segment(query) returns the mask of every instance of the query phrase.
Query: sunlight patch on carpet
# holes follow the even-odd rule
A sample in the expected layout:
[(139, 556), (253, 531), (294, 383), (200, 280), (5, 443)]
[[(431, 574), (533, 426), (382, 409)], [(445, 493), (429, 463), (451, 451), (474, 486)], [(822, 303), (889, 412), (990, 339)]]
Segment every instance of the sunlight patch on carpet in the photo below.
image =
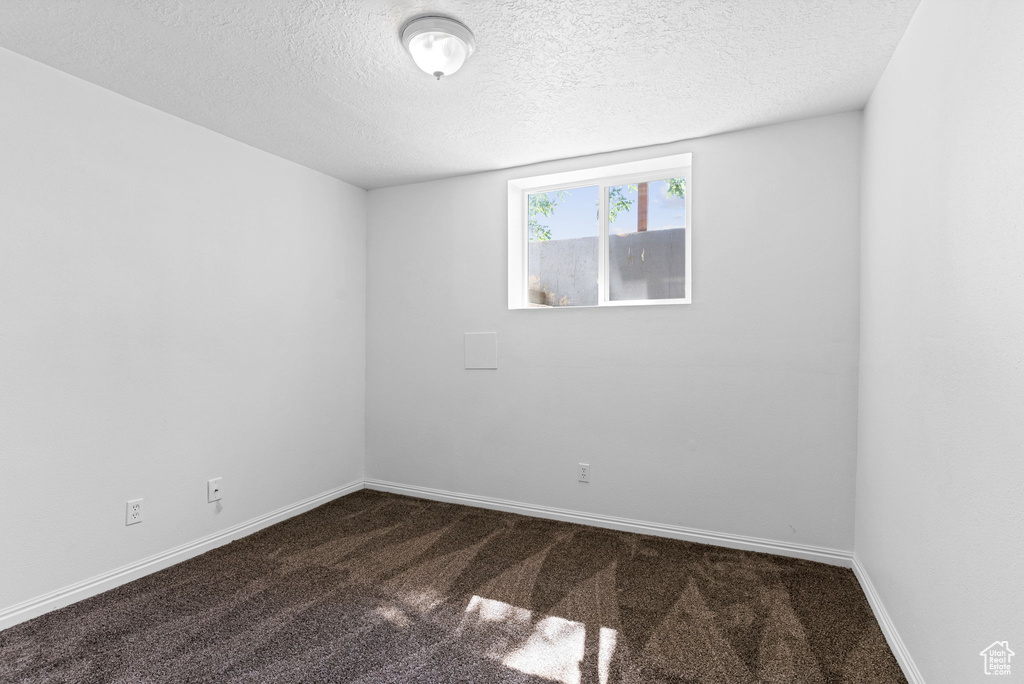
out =
[[(562, 684), (580, 684), (587, 644), (587, 625), (555, 616), (535, 616), (532, 611), (500, 601), (473, 595), (466, 608), (462, 623), (458, 630), (461, 637), (476, 644), (484, 654), (519, 672)], [(599, 630), (596, 664), (600, 683), (605, 684), (609, 681), (612, 660), (618, 637), (616, 630), (605, 627), (590, 627)]]

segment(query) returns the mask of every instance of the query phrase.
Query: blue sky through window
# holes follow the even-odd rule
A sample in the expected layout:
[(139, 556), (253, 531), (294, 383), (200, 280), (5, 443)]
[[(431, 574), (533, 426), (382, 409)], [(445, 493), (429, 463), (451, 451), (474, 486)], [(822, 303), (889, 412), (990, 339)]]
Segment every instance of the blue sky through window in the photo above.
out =
[[(590, 236), (596, 236), (598, 232), (597, 214), (598, 189), (595, 185), (563, 191), (560, 200), (557, 192), (547, 193), (552, 202), (558, 202), (551, 216), (538, 216), (536, 220), (551, 229), (551, 240), (557, 240)], [(667, 195), (668, 185), (665, 181), (654, 181), (649, 184), (648, 211), (648, 230), (672, 229), (685, 227), (685, 199)], [(619, 233), (636, 232), (637, 214), (636, 209), (637, 191), (630, 191), (628, 186), (623, 186), (623, 195), (633, 203), (628, 211), (620, 211), (610, 227), (611, 234)]]

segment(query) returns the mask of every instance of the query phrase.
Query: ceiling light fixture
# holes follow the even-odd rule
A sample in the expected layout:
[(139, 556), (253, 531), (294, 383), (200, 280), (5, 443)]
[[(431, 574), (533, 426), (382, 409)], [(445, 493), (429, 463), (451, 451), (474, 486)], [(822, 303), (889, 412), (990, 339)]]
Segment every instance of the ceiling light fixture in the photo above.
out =
[(475, 40), (472, 32), (464, 25), (452, 19), (438, 16), (429, 16), (415, 19), (409, 22), (402, 31), (402, 42), (419, 68), (440, 80), (441, 76), (448, 76), (458, 71), (473, 52), (475, 47)]

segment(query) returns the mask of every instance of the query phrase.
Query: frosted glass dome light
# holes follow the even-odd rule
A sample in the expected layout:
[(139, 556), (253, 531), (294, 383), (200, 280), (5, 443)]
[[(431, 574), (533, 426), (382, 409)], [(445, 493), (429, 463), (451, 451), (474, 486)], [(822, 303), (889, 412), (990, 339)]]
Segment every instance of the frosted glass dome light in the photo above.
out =
[(444, 17), (431, 16), (416, 19), (408, 23), (402, 31), (402, 42), (419, 68), (440, 80), (441, 76), (448, 76), (459, 70), (475, 49), (475, 40), (471, 31), (464, 25), (454, 20)]

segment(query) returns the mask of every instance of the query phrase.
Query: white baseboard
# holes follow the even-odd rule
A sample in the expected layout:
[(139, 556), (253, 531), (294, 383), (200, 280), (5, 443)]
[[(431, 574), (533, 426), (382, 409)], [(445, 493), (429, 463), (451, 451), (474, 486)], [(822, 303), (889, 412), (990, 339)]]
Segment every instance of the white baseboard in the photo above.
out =
[(69, 605), (191, 558), (321, 505), (344, 495), (363, 488), (363, 481), (359, 480), (278, 509), (227, 529), (99, 575), (4, 609), (0, 610), (0, 631), (58, 608)]
[(471, 495), (371, 479), (366, 479), (365, 488), (416, 497), (575, 523), (746, 550), (793, 557), (845, 567), (851, 567), (853, 562), (853, 552), (834, 549), (731, 534), (602, 515), (480, 496)]
[(909, 683), (910, 684), (925, 684), (923, 677), (917, 667), (882, 602), (865, 568), (856, 554), (853, 555), (853, 570), (865, 594), (883, 634), (889, 646)]

